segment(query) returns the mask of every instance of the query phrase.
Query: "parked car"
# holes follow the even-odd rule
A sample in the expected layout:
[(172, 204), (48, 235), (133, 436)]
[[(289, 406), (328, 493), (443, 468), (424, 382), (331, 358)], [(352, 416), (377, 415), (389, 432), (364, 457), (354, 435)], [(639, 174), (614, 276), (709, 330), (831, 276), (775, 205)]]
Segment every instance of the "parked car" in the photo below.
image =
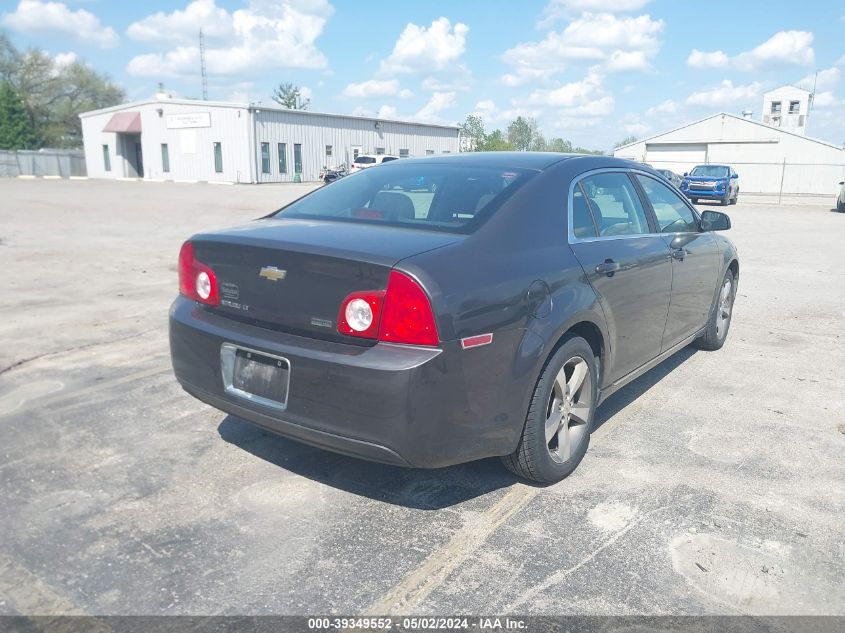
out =
[(837, 184), (839, 184), (840, 188), (837, 200), (836, 209), (841, 212), (845, 212), (845, 181), (841, 181)]
[(660, 174), (664, 176), (670, 183), (679, 188), (683, 179), (682, 177), (668, 169), (657, 169), (656, 171)]
[[(417, 467), (438, 467), (499, 455), (507, 467), (523, 477), (549, 484), (574, 471), (586, 452), (597, 406), (611, 394), (690, 343), (711, 351), (722, 347), (729, 330), (740, 268), (734, 244), (716, 232), (730, 228), (729, 216), (712, 210), (701, 214), (656, 171), (619, 158), (542, 153), (469, 153), (401, 161), (356, 173), (309, 194), (265, 218), (232, 229), (193, 235), (179, 254), (180, 295), (170, 309), (170, 343), (174, 373), (185, 390), (210, 405), (276, 433), (326, 449), (386, 463)], [(419, 180), (436, 183), (435, 193), (389, 190), (390, 183)]]
[(385, 163), (398, 160), (398, 156), (383, 154), (364, 154), (356, 157), (351, 165), (350, 172), (351, 173)]
[(695, 166), (690, 173), (685, 173), (680, 189), (695, 203), (700, 199), (717, 200), (724, 206), (737, 203), (739, 191), (739, 182), (738, 175), (733, 168), (727, 165), (707, 164)]

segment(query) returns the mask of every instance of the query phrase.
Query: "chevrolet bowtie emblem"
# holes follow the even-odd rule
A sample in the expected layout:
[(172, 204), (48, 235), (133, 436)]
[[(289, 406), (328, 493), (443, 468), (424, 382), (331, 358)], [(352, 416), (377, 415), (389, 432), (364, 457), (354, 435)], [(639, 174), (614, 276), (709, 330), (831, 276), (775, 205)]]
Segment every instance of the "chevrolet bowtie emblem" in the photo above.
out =
[(271, 281), (285, 280), (288, 271), (280, 269), (273, 266), (265, 266), (260, 269), (259, 276)]

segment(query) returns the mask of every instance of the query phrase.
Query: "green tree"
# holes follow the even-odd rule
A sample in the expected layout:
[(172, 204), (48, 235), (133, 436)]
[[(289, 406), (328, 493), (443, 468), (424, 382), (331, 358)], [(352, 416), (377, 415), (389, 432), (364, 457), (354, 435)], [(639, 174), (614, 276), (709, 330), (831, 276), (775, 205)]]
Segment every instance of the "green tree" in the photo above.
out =
[(8, 81), (1, 81), (0, 86), (0, 150), (34, 149), (40, 145), (32, 122), (20, 97)]
[(497, 129), (487, 135), (483, 144), (477, 151), (512, 151), (514, 148), (507, 140), (502, 130)]
[(638, 141), (638, 138), (636, 136), (630, 135), (615, 143), (613, 147), (615, 149)]
[(482, 118), (474, 114), (468, 114), (464, 122), (459, 125), (460, 132), (462, 140), (461, 147), (461, 151), (482, 151), (487, 136)]
[(278, 87), (273, 90), (272, 99), (278, 103), (284, 108), (296, 110), (307, 110), (310, 105), (310, 99), (302, 99), (301, 88), (291, 83), (280, 83)]
[(566, 153), (571, 153), (573, 148), (571, 143), (567, 140), (557, 137), (555, 137), (549, 141), (547, 147), (547, 151), (553, 152)]
[(507, 139), (514, 149), (520, 151), (528, 151), (536, 144), (539, 131), (535, 119), (531, 117), (526, 117), (518, 116), (515, 120), (510, 123), (507, 129)]
[(83, 63), (78, 61), (59, 66), (51, 57), (42, 51), (32, 48), (23, 53), (17, 50), (6, 36), (0, 33), (0, 80), (8, 82), (22, 99), (28, 116), (42, 144), (54, 147), (78, 147), (82, 144), (80, 112), (116, 105), (125, 101), (125, 92), (105, 75), (99, 74)]

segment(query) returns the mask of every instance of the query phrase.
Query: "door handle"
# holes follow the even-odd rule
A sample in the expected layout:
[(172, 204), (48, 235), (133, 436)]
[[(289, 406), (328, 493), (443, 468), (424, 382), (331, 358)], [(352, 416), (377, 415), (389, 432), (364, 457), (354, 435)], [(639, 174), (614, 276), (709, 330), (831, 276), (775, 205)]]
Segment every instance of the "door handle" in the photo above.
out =
[(684, 249), (674, 249), (671, 253), (671, 257), (677, 260), (682, 261), (684, 260), (686, 252)]
[(619, 271), (621, 268), (620, 264), (610, 259), (606, 259), (603, 263), (596, 265), (596, 273), (600, 274), (604, 274), (608, 276), (608, 277), (612, 277), (614, 273)]

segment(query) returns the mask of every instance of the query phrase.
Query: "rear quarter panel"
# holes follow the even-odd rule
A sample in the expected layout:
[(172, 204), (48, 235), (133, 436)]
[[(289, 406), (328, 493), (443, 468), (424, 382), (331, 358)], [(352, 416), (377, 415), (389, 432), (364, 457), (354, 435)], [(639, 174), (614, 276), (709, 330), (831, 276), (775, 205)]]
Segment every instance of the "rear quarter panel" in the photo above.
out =
[(473, 335), (493, 332), (494, 339), (491, 345), (464, 350), (457, 343), (440, 360), (455, 377), (455, 388), (448, 391), (453, 405), (460, 400), (481, 434), (491, 434), (509, 451), (515, 449), (535, 383), (556, 343), (569, 327), (580, 321), (590, 321), (606, 335), (603, 314), (593, 290), (568, 245), (566, 234), (566, 212), (567, 172), (551, 167), (531, 180), (473, 235), (458, 243), (403, 260), (396, 266), (419, 279), (430, 293), (441, 340), (454, 342)]

